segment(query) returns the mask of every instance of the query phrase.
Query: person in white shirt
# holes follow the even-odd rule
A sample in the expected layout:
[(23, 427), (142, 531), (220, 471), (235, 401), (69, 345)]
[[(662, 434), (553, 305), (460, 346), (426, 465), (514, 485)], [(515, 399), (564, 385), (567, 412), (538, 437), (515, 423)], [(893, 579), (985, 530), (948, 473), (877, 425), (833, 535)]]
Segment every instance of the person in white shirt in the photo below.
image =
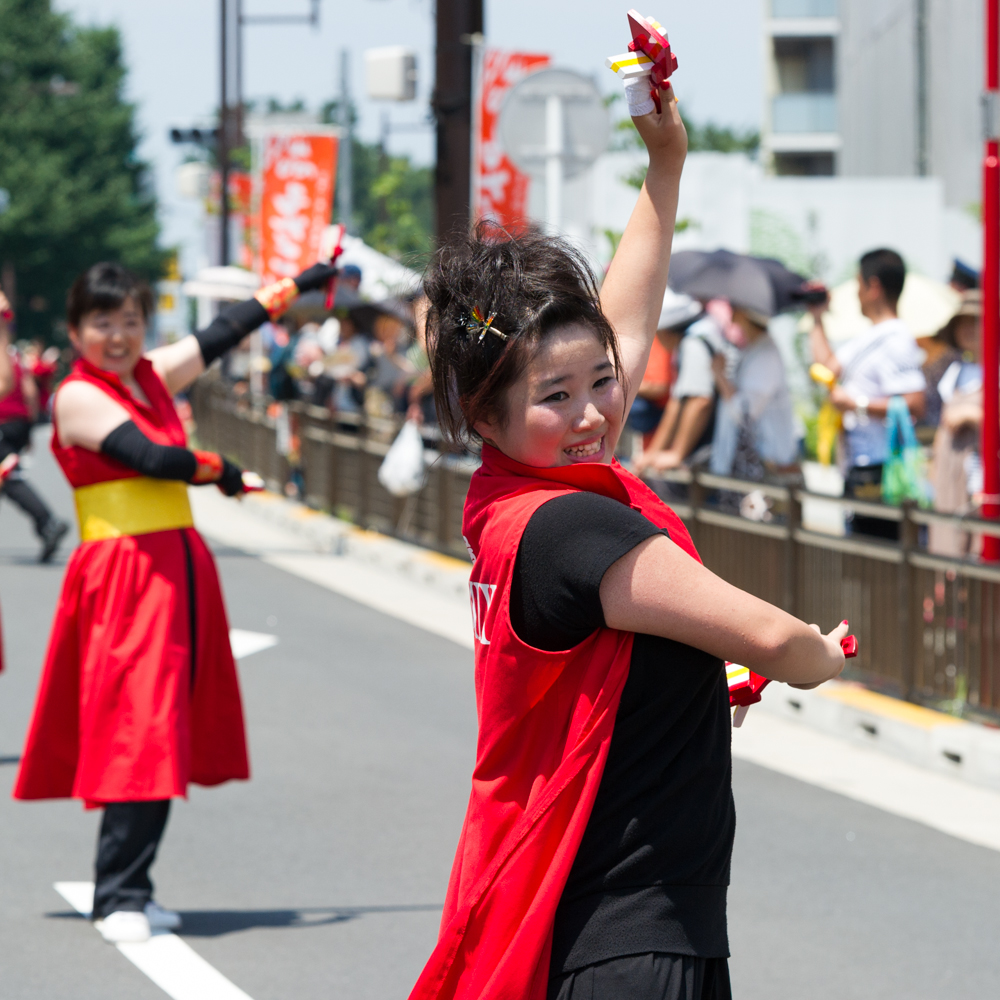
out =
[(796, 464), (797, 452), (791, 398), (787, 384), (786, 371), (779, 350), (767, 331), (767, 317), (733, 303), (733, 321), (743, 330), (747, 346), (741, 351), (732, 382), (727, 376), (725, 358), (716, 354), (712, 366), (720, 398), (713, 441), (710, 469), (716, 475), (754, 475), (749, 469), (734, 468), (741, 427), (746, 427), (754, 451), (765, 469), (783, 471)]
[[(859, 261), (859, 297), (862, 314), (872, 322), (872, 327), (833, 352), (821, 323), (826, 304), (811, 307), (815, 322), (810, 338), (814, 360), (828, 367), (839, 380), (831, 390), (830, 401), (842, 412), (848, 469), (845, 484), (845, 496), (876, 502), (880, 501), (883, 465), (888, 457), (886, 418), (890, 398), (901, 395), (914, 418), (923, 415), (926, 383), (921, 367), (923, 355), (905, 324), (898, 318), (897, 307), (905, 280), (905, 265), (899, 254), (887, 248), (866, 252)], [(855, 515), (852, 527), (854, 532), (888, 538), (898, 538), (898, 523)]]

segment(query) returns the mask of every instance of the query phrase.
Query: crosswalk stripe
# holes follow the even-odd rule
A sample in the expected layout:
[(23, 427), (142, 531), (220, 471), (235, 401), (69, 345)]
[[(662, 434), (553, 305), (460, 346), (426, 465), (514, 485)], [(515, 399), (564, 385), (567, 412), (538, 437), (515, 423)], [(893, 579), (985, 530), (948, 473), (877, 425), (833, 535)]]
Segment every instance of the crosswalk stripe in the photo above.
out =
[[(140, 943), (116, 944), (117, 949), (153, 982), (174, 1000), (251, 1000), (248, 994), (232, 983), (172, 932), (156, 929), (148, 942)], [(53, 888), (78, 912), (89, 919), (92, 909), (94, 884), (90, 882), (55, 882)]]

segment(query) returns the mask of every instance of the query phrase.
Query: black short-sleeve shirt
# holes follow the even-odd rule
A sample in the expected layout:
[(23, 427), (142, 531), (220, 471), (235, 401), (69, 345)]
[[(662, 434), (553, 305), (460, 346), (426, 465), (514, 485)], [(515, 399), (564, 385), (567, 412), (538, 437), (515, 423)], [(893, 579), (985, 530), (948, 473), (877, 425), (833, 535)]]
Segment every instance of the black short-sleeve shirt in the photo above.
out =
[[(620, 956), (655, 951), (709, 957), (727, 957), (726, 900), (735, 823), (731, 783), (731, 730), (727, 685), (722, 661), (700, 650), (660, 637), (636, 633), (628, 677), (619, 707), (609, 753), (595, 803), (556, 915), (551, 970), (554, 975)], [(605, 623), (599, 595), (601, 581), (610, 565), (660, 530), (641, 514), (608, 497), (582, 492), (556, 498), (542, 505), (530, 519), (521, 540), (511, 590), (511, 622), (520, 639), (540, 649), (569, 649)]]

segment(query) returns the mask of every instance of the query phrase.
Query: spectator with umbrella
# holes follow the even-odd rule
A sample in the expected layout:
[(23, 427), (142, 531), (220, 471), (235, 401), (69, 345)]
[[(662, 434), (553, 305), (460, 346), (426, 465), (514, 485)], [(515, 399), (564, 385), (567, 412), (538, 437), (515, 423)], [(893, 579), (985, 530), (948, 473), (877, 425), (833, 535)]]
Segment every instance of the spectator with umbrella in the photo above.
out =
[(670, 283), (675, 290), (701, 300), (725, 298), (733, 305), (733, 322), (741, 330), (745, 343), (731, 379), (726, 372), (726, 357), (719, 352), (712, 358), (712, 368), (719, 399), (710, 465), (711, 472), (760, 482), (765, 476), (791, 471), (796, 462), (797, 450), (791, 401), (784, 364), (776, 344), (767, 332), (768, 318), (792, 306), (806, 291), (806, 280), (775, 260), (741, 255), (722, 250), (710, 253), (691, 251), (675, 254)]

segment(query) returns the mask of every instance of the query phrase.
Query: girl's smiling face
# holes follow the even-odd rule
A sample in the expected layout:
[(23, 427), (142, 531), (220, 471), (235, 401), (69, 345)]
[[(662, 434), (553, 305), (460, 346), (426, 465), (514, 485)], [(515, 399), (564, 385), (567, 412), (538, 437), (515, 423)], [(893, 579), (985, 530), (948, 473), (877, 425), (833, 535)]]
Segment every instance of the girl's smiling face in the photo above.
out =
[(506, 396), (506, 420), (481, 420), (474, 425), (477, 433), (511, 458), (526, 465), (543, 468), (586, 462), (610, 463), (624, 420), (625, 396), (607, 352), (593, 332), (583, 324), (571, 323), (552, 331), (544, 338), (519, 379), (508, 390)]
[(98, 368), (118, 375), (123, 378), (129, 378), (143, 353), (146, 329), (146, 324), (141, 307), (131, 295), (118, 309), (95, 310), (85, 314), (81, 319), (79, 327), (69, 327), (69, 337), (73, 345), (83, 358)]

